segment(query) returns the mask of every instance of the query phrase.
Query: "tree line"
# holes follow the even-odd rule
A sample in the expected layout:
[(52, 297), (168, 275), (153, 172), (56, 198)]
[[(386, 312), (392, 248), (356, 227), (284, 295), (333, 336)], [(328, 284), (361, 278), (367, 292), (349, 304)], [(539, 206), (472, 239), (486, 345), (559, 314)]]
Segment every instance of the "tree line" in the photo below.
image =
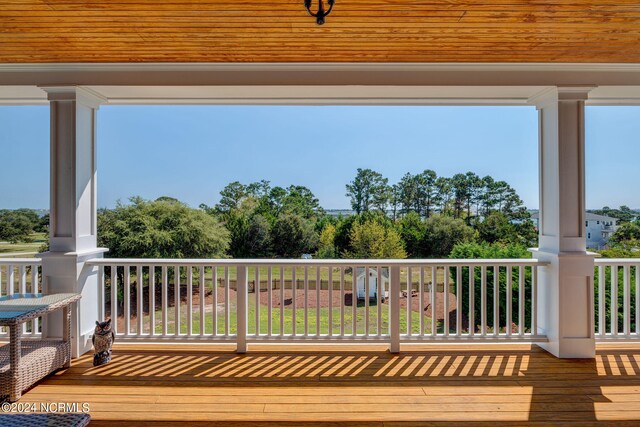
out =
[[(162, 197), (152, 201), (133, 196), (128, 203), (119, 203), (112, 209), (100, 209), (98, 213), (98, 236), (100, 245), (110, 248), (110, 257), (191, 258), (297, 258), (305, 254), (320, 258), (439, 258), (451, 256), (457, 246), (474, 243), (517, 247), (516, 252), (537, 245), (537, 230), (517, 192), (507, 182), (469, 172), (442, 178), (430, 169), (417, 174), (407, 173), (396, 183), (390, 184), (388, 178), (371, 169), (357, 169), (355, 176), (345, 187), (354, 214), (335, 217), (327, 213), (311, 190), (305, 186), (293, 185), (287, 187), (273, 186), (267, 180), (246, 184), (234, 180), (222, 189), (218, 203), (212, 206), (203, 204), (194, 209), (174, 198)], [(29, 209), (0, 211), (0, 240), (25, 241), (35, 231), (46, 231), (49, 216), (42, 218)], [(632, 256), (640, 245), (640, 223), (632, 221), (637, 213), (624, 206), (619, 209), (604, 208), (598, 212), (614, 216), (625, 222), (610, 241), (616, 256)]]
[[(537, 237), (535, 227), (515, 190), (503, 181), (497, 181), (489, 176), (482, 178), (471, 172), (442, 178), (428, 170), (416, 175), (406, 174), (398, 183), (391, 185), (380, 173), (367, 169), (358, 169), (354, 178), (344, 187), (355, 214), (336, 217), (328, 214), (309, 188), (297, 185), (287, 187), (273, 186), (266, 180), (245, 184), (234, 180), (222, 189), (218, 203), (212, 206), (203, 204), (193, 210), (175, 199), (163, 197), (154, 201), (132, 198), (129, 204), (118, 204), (115, 209), (100, 211), (98, 224), (100, 244), (111, 249), (110, 256), (189, 257), (276, 258), (298, 258), (306, 253), (319, 258), (436, 258), (448, 256), (458, 243), (483, 242), (533, 246)], [(189, 227), (197, 227), (201, 233), (188, 233)]]
[(475, 217), (485, 217), (494, 212), (501, 212), (513, 218), (528, 219), (527, 212), (515, 190), (506, 181), (497, 181), (491, 176), (480, 177), (472, 172), (455, 174), (451, 177), (438, 177), (434, 170), (426, 170), (417, 174), (406, 173), (397, 184), (390, 185), (387, 179), (378, 172), (368, 169), (357, 169), (356, 178), (346, 186), (352, 209), (358, 214), (374, 210), (391, 213), (393, 219), (413, 212), (424, 218), (428, 218), (435, 214), (440, 214), (465, 219), (469, 226)]

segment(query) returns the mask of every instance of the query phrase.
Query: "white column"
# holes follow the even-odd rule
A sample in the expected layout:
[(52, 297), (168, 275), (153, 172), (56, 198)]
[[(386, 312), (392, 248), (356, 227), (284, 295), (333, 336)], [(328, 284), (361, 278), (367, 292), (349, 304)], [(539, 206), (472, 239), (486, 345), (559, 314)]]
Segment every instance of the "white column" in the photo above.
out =
[(538, 321), (538, 333), (548, 336), (548, 342), (539, 345), (559, 358), (595, 358), (595, 346), (593, 324), (593, 292), (594, 254), (586, 252), (585, 218), (584, 105), (591, 87), (558, 87), (549, 90), (532, 100), (539, 110), (539, 175), (540, 203), (539, 226), (539, 248), (534, 251), (534, 257), (550, 263), (540, 271), (537, 309)]
[[(71, 338), (73, 358), (91, 350), (91, 338), (98, 315), (98, 295), (97, 268), (85, 266), (87, 260), (101, 256), (107, 250), (97, 248), (96, 149), (96, 112), (103, 99), (89, 91), (75, 86), (42, 87), (47, 92), (50, 103), (50, 148), (50, 251), (42, 254), (43, 283), (47, 293), (77, 292), (83, 295), (72, 314)], [(62, 323), (59, 314), (50, 316), (44, 324), (43, 334), (48, 337), (62, 337)]]

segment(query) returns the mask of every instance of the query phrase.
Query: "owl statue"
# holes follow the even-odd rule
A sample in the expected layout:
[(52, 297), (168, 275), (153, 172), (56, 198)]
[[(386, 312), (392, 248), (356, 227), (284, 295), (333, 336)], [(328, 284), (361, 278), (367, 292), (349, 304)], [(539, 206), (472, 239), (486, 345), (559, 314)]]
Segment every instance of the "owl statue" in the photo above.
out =
[(94, 348), (93, 366), (98, 366), (103, 365), (111, 361), (112, 349), (112, 345), (115, 339), (115, 335), (111, 327), (111, 319), (101, 322), (96, 321), (96, 328), (92, 340)]

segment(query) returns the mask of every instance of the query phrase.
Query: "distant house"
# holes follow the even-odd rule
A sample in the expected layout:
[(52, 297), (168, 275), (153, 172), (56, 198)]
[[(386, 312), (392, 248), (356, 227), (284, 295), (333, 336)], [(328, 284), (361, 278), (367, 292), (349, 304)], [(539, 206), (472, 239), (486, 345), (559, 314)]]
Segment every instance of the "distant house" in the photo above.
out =
[[(617, 228), (617, 219), (612, 217), (595, 214), (587, 212), (585, 220), (586, 238), (587, 248), (594, 249), (605, 249), (609, 239), (616, 230)], [(539, 223), (539, 213), (534, 213), (531, 217), (538, 228)]]

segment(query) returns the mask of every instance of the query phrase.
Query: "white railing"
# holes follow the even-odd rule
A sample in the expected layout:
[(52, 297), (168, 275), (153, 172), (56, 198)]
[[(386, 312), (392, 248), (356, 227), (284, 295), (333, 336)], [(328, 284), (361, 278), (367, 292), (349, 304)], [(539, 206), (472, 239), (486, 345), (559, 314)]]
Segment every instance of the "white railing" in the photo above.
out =
[[(41, 259), (37, 258), (0, 258), (0, 295), (5, 296), (20, 293), (38, 293), (42, 292), (41, 272)], [(23, 337), (35, 337), (41, 335), (41, 328), (42, 326), (41, 317), (32, 321), (26, 322), (23, 326)], [(4, 338), (8, 338), (8, 331), (4, 328), (0, 328), (0, 337)]]
[(612, 259), (603, 258), (595, 260), (595, 299), (594, 325), (596, 326), (595, 335), (597, 341), (625, 341), (640, 340), (640, 259)]
[(102, 298), (100, 317), (111, 317), (119, 340), (146, 341), (179, 341), (192, 340), (237, 342), (239, 351), (244, 351), (248, 342), (349, 342), (374, 341), (390, 343), (392, 350), (398, 350), (400, 342), (465, 341), (545, 341), (546, 337), (537, 335), (536, 305), (538, 268), (544, 263), (529, 259), (463, 260), (164, 260), (142, 259), (95, 259), (87, 264), (99, 267), (99, 285)]

